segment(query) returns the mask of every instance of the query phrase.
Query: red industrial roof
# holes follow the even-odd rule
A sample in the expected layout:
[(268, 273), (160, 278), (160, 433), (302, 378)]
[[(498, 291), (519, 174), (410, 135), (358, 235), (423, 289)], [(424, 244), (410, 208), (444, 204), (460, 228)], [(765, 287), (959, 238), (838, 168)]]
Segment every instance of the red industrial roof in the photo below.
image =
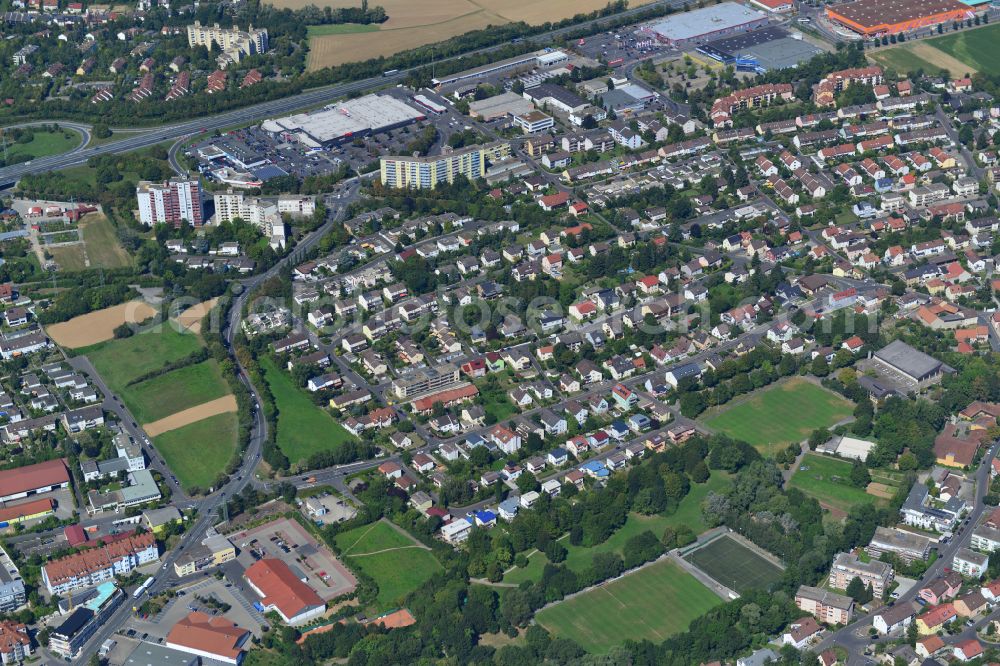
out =
[(20, 504), (7, 506), (0, 509), (0, 522), (7, 522), (27, 516), (32, 516), (53, 510), (53, 500), (47, 499), (38, 499)]
[(325, 604), (314, 590), (298, 579), (284, 561), (270, 558), (257, 561), (246, 570), (245, 576), (254, 586), (264, 594), (264, 602), (266, 606), (274, 605), (287, 618), (291, 619), (311, 607), (321, 606)]
[(240, 654), (249, 632), (224, 617), (213, 617), (201, 612), (195, 611), (177, 622), (169, 633), (166, 640), (168, 645), (174, 645), (235, 660)]
[(64, 460), (60, 458), (53, 460), (8, 470), (0, 471), (0, 492), (4, 497), (32, 491), (39, 489), (69, 482), (69, 476)]

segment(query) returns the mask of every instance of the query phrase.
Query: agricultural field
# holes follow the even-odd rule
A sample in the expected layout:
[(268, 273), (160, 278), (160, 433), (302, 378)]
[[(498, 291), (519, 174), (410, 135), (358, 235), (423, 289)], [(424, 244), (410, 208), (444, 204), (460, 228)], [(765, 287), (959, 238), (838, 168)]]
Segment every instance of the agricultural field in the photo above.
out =
[(853, 412), (853, 404), (835, 393), (802, 378), (793, 378), (785, 382), (776, 383), (733, 401), (713, 413), (708, 413), (699, 420), (710, 429), (750, 443), (766, 455), (772, 455), (791, 443), (804, 441), (815, 428), (829, 427), (851, 416)]
[(224, 396), (229, 393), (229, 388), (221, 374), (218, 364), (213, 358), (197, 364), (190, 365), (130, 386), (122, 395), (126, 404), (139, 423), (146, 424)]
[(717, 582), (740, 593), (753, 588), (766, 589), (772, 584), (780, 580), (782, 575), (782, 569), (770, 561), (729, 535), (724, 535), (688, 554), (683, 558)]
[(145, 302), (138, 300), (128, 302), (82, 315), (63, 322), (46, 326), (46, 332), (58, 345), (71, 349), (76, 349), (94, 346), (112, 340), (115, 328), (125, 323), (136, 323), (144, 321), (156, 314), (156, 310)]
[(984, 27), (952, 33), (944, 36), (905, 44), (887, 49), (877, 49), (869, 52), (869, 59), (886, 67), (891, 67), (902, 73), (922, 69), (927, 73), (936, 73), (942, 69), (947, 69), (953, 78), (980, 71), (986, 73), (999, 73), (1000, 67), (1000, 25), (993, 24)]
[(379, 590), (375, 603), (378, 611), (397, 607), (404, 598), (442, 568), (429, 549), (395, 526), (384, 520), (338, 534), (336, 540), (340, 558), (376, 581)]
[(187, 489), (196, 486), (206, 490), (214, 482), (219, 473), (224, 471), (235, 450), (238, 427), (238, 419), (236, 413), (224, 413), (197, 421), (154, 437), (153, 444), (182, 486)]
[(75, 243), (73, 244), (54, 246), (48, 246), (44, 248), (51, 256), (61, 271), (72, 272), (85, 270), (88, 266), (87, 258), (83, 243)]
[(353, 437), (324, 410), (313, 403), (293, 382), (291, 378), (274, 364), (273, 360), (268, 357), (261, 360), (261, 365), (278, 410), (277, 445), (293, 464), (308, 459), (312, 454), (335, 448)]
[(880, 499), (867, 493), (865, 489), (854, 486), (850, 483), (851, 462), (827, 456), (811, 453), (803, 458), (799, 468), (790, 480), (790, 486), (797, 488), (806, 494), (818, 500), (822, 506), (846, 512), (856, 505), (862, 503), (876, 503)]
[(712, 591), (669, 559), (663, 559), (607, 584), (596, 587), (570, 599), (552, 605), (536, 613), (537, 622), (558, 637), (572, 639), (589, 652), (602, 653), (627, 640), (648, 640), (659, 643), (671, 635), (685, 631), (693, 620), (723, 602)]
[(176, 332), (171, 326), (160, 326), (155, 330), (134, 335), (128, 338), (111, 340), (77, 350), (82, 354), (85, 354), (97, 369), (104, 380), (113, 391), (123, 395), (132, 389), (126, 389), (128, 382), (149, 372), (162, 368), (165, 364), (182, 359), (203, 346), (202, 337), (193, 334)]
[[(625, 524), (604, 543), (593, 547), (574, 546), (565, 538), (560, 541), (568, 549), (565, 566), (580, 573), (590, 565), (595, 554), (609, 552), (623, 554), (625, 543), (631, 538), (647, 530), (660, 538), (667, 527), (677, 528), (682, 525), (687, 525), (697, 534), (704, 532), (708, 527), (704, 522), (701, 512), (701, 504), (710, 492), (723, 493), (730, 485), (730, 476), (715, 471), (705, 484), (693, 484), (690, 492), (679, 504), (675, 512), (668, 516), (644, 516), (637, 514), (630, 514)], [(541, 552), (536, 552), (528, 558), (528, 566), (522, 568), (516, 567), (506, 573), (503, 582), (517, 584), (527, 580), (540, 580), (545, 564), (549, 561)]]
[[(490, 26), (519, 21), (535, 24), (553, 21), (604, 8), (607, 0), (557, 0), (553, 2), (541, 3), (531, 0), (429, 0), (417, 4), (408, 0), (385, 0), (377, 3), (385, 8), (388, 18), (383, 24), (368, 26), (342, 25), (309, 26), (309, 69), (314, 70), (349, 62), (390, 55)], [(313, 3), (309, 0), (275, 0), (271, 4), (281, 8), (297, 9)], [(358, 6), (357, 0), (331, 0), (327, 5), (334, 8)], [(644, 5), (653, 0), (634, 0), (629, 7)], [(373, 39), (369, 33), (373, 31), (384, 33)]]

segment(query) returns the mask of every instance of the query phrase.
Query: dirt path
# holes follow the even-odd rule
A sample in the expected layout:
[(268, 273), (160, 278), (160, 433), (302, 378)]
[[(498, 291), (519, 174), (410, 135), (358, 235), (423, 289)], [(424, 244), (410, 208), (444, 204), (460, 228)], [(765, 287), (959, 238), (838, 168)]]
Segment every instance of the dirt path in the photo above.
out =
[(143, 428), (150, 437), (154, 437), (165, 432), (179, 428), (212, 416), (237, 411), (237, 405), (235, 397), (231, 394), (181, 411), (148, 424), (144, 424)]
[(177, 315), (174, 319), (180, 326), (194, 333), (201, 333), (202, 318), (215, 306), (219, 299), (217, 297), (192, 306)]
[(138, 300), (133, 300), (122, 304), (93, 312), (59, 323), (48, 326), (45, 331), (58, 345), (73, 349), (83, 347), (99, 343), (114, 338), (114, 329), (126, 323), (138, 323), (155, 315), (157, 311), (145, 302)]
[(345, 555), (345, 557), (352, 557), (356, 558), (376, 555), (401, 550), (412, 549), (431, 550), (422, 544), (419, 545), (415, 544), (414, 545), (393, 547), (365, 553), (361, 553), (350, 555)]

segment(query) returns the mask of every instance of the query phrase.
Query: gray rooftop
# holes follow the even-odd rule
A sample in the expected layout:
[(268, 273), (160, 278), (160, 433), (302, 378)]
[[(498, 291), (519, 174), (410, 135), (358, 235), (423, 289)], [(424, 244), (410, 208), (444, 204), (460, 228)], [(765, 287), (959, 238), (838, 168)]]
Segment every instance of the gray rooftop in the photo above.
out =
[(937, 372), (944, 364), (936, 359), (914, 348), (901, 340), (896, 339), (874, 354), (876, 358), (906, 374), (911, 377), (922, 378)]
[(735, 2), (724, 2), (719, 4), (672, 15), (652, 25), (652, 30), (672, 40), (685, 40), (720, 31), (737, 27), (753, 21), (758, 21), (768, 18), (764, 12), (748, 8)]

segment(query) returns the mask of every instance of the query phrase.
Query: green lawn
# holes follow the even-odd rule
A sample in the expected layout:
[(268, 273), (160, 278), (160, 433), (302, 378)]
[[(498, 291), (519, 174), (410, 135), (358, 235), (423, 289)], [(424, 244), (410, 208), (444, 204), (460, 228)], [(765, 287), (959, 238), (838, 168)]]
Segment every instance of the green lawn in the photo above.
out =
[(860, 503), (875, 503), (879, 499), (860, 488), (850, 485), (850, 474), (852, 467), (851, 462), (817, 454), (811, 453), (804, 457), (800, 467), (790, 480), (790, 485), (815, 498), (822, 504), (845, 511)]
[(750, 395), (739, 398), (715, 413), (702, 418), (702, 422), (710, 429), (750, 443), (766, 455), (774, 453), (791, 443), (804, 441), (815, 428), (829, 427), (853, 414), (853, 404), (839, 395), (802, 378), (794, 378), (788, 381), (766, 387)]
[(295, 385), (290, 376), (279, 369), (270, 357), (261, 358), (260, 363), (273, 396), (279, 413), (276, 437), (277, 445), (293, 464), (306, 460), (314, 453), (332, 449), (351, 439), (352, 435), (347, 431), (324, 410), (313, 403), (307, 395)]
[[(927, 41), (927, 43), (980, 71), (987, 74), (995, 74), (1000, 72), (1000, 25), (993, 24), (972, 30), (965, 30)], [(958, 77), (963, 75), (967, 72), (951, 72), (952, 77)]]
[(7, 150), (8, 160), (17, 161), (17, 156), (31, 159), (64, 153), (80, 145), (83, 137), (75, 130), (65, 129), (53, 132), (49, 131), (34, 131), (32, 140), (26, 143), (11, 142), (8, 138)]
[[(644, 516), (637, 514), (630, 514), (625, 524), (604, 543), (593, 547), (574, 546), (564, 537), (561, 542), (568, 550), (565, 565), (575, 571), (582, 572), (591, 564), (593, 556), (598, 553), (610, 552), (623, 553), (625, 544), (631, 537), (650, 529), (659, 539), (667, 527), (690, 526), (697, 535), (708, 529), (701, 514), (701, 504), (710, 491), (721, 493), (730, 485), (729, 476), (715, 471), (705, 484), (693, 484), (690, 492), (681, 502), (674, 513), (668, 516)], [(529, 557), (528, 566), (509, 570), (504, 578), (504, 582), (518, 584), (526, 580), (539, 580), (547, 560), (543, 553), (537, 552)]]
[(167, 363), (179, 360), (200, 348), (204, 343), (200, 336), (190, 333), (179, 333), (168, 325), (164, 325), (153, 331), (140, 333), (128, 338), (110, 340), (76, 350), (80, 354), (85, 354), (94, 365), (110, 388), (122, 396), (129, 391), (126, 387), (128, 382), (149, 372), (161, 368)]
[(131, 386), (123, 393), (123, 399), (139, 423), (145, 424), (229, 394), (229, 388), (221, 374), (218, 364), (213, 358), (201, 363), (184, 367)]
[(156, 449), (176, 476), (182, 487), (187, 488), (197, 486), (206, 489), (214, 482), (218, 474), (224, 470), (235, 450), (236, 438), (238, 426), (238, 416), (234, 413), (224, 413), (166, 432), (154, 438), (153, 442)]
[(344, 23), (340, 24), (312, 25), (307, 26), (307, 33), (308, 37), (320, 36), (336, 34), (353, 34), (360, 33), (375, 32), (379, 30), (378, 25), (368, 24)]
[(685, 631), (693, 620), (723, 601), (696, 579), (669, 560), (662, 560), (625, 577), (544, 609), (535, 616), (539, 624), (557, 636), (574, 640), (590, 653), (606, 653), (610, 648), (627, 640), (639, 641), (646, 639), (658, 644), (671, 635)]
[(336, 542), (343, 560), (375, 580), (379, 590), (375, 603), (377, 611), (398, 607), (406, 597), (442, 568), (440, 564), (429, 550), (388, 523), (380, 521), (371, 525), (367, 525), (336, 535)]
[(909, 46), (904, 45), (891, 48), (877, 49), (868, 52), (868, 58), (885, 68), (893, 69), (904, 75), (909, 72), (920, 70), (930, 74), (936, 74), (941, 68), (915, 54)]

